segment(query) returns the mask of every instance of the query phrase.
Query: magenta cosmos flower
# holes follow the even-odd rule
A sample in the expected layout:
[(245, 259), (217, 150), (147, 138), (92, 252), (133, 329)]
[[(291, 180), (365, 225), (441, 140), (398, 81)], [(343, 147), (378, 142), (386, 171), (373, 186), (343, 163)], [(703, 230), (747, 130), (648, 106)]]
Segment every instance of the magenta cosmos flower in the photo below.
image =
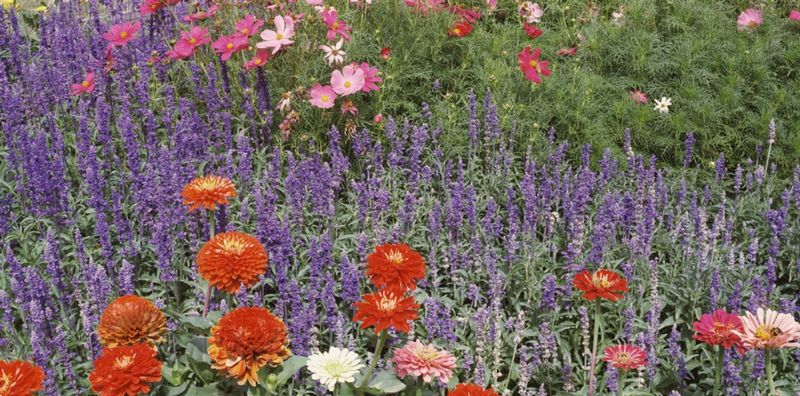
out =
[(549, 76), (553, 72), (548, 68), (549, 62), (547, 61), (540, 61), (541, 49), (537, 48), (531, 53), (531, 46), (527, 46), (517, 55), (520, 68), (524, 74), (526, 79), (537, 84), (541, 84), (541, 79), (540, 75)]
[(255, 53), (257, 54), (242, 66), (247, 70), (255, 69), (262, 66), (267, 63), (271, 56), (271, 52), (267, 50), (260, 49)]
[(254, 15), (248, 14), (244, 18), (240, 20), (235, 23), (236, 34), (241, 35), (245, 37), (250, 37), (254, 35), (261, 27), (264, 23), (264, 21), (257, 19)]
[(260, 36), (263, 41), (256, 44), (256, 47), (262, 49), (272, 49), (273, 54), (277, 53), (282, 47), (290, 45), (294, 42), (290, 39), (294, 36), (294, 20), (289, 16), (281, 16), (279, 15), (274, 17), (275, 30), (265, 29)]
[(751, 31), (755, 30), (758, 26), (762, 24), (763, 20), (762, 13), (760, 10), (749, 8), (744, 11), (738, 16), (737, 23), (739, 31)]
[(365, 62), (360, 63), (360, 68), (364, 75), (365, 82), (363, 87), (361, 88), (361, 92), (367, 92), (380, 90), (377, 84), (382, 82), (381, 78), (377, 76), (378, 70), (376, 67), (372, 67), (372, 66)]
[(800, 347), (800, 323), (797, 322), (792, 315), (778, 312), (768, 309), (758, 308), (755, 315), (747, 311), (745, 316), (740, 316), (743, 327), (743, 331), (735, 331), (733, 332), (741, 338), (746, 349), (761, 349), (794, 348)]
[(219, 8), (216, 4), (210, 7), (205, 11), (201, 11), (188, 15), (184, 17), (184, 21), (191, 23), (193, 22), (202, 21), (209, 18), (214, 17), (219, 10)]
[(141, 22), (138, 21), (134, 23), (123, 23), (111, 26), (107, 32), (102, 35), (107, 40), (114, 46), (120, 47), (124, 46), (135, 37), (136, 33), (141, 29)]
[(792, 10), (789, 14), (788, 17), (790, 20), (795, 21), (800, 21), (800, 11), (796, 10)]
[(350, 95), (360, 91), (364, 86), (366, 81), (364, 71), (356, 64), (351, 64), (346, 66), (341, 70), (334, 70), (332, 73), (330, 82), (333, 89), (337, 94), (344, 96)]
[(232, 55), (237, 52), (247, 48), (248, 46), (248, 42), (247, 37), (236, 34), (228, 36), (222, 36), (212, 43), (212, 47), (221, 57), (221, 61), (228, 61)]
[(350, 41), (350, 36), (349, 34), (351, 30), (344, 21), (338, 19), (338, 13), (334, 10), (327, 10), (322, 12), (322, 18), (328, 29), (327, 34), (327, 38), (330, 42), (336, 40), (337, 34), (347, 41)]
[(337, 96), (334, 90), (331, 86), (323, 86), (316, 84), (310, 89), (310, 103), (314, 106), (319, 108), (328, 109), (333, 107)]
[(434, 378), (438, 379), (440, 383), (448, 383), (452, 375), (452, 371), (456, 366), (456, 359), (449, 352), (437, 349), (431, 344), (426, 345), (418, 341), (413, 341), (408, 343), (403, 347), (394, 350), (394, 355), (392, 359), (398, 376), (402, 378), (411, 375), (415, 377), (422, 377), (425, 383), (430, 383)]
[(603, 360), (609, 363), (613, 367), (619, 370), (633, 370), (647, 365), (647, 354), (642, 348), (632, 345), (623, 344), (610, 346), (605, 349)]
[(640, 104), (644, 104), (648, 103), (648, 98), (647, 94), (639, 90), (634, 90), (629, 93), (629, 96), (635, 103)]
[(742, 343), (741, 339), (735, 332), (743, 332), (742, 320), (736, 315), (719, 309), (710, 314), (705, 314), (701, 315), (700, 320), (693, 323), (695, 334), (693, 339), (712, 345), (721, 345), (725, 350), (735, 346), (738, 350), (742, 348)]
[(207, 28), (203, 28), (198, 26), (193, 26), (190, 31), (184, 31), (180, 33), (181, 38), (175, 43), (172, 50), (166, 53), (167, 57), (174, 59), (186, 59), (192, 56), (197, 47), (210, 43), (210, 36)]
[(80, 95), (86, 93), (90, 93), (94, 90), (95, 86), (94, 73), (92, 72), (88, 72), (85, 77), (81, 83), (73, 84), (71, 86), (71, 95), (75, 96)]

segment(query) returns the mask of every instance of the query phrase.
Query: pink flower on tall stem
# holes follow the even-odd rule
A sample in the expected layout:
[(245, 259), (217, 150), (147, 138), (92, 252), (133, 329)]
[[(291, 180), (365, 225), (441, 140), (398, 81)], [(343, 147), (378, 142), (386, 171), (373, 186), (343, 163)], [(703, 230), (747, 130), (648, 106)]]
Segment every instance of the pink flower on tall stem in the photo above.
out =
[(742, 322), (743, 330), (739, 331), (735, 330), (733, 332), (741, 338), (746, 349), (763, 349), (796, 348), (800, 347), (800, 323), (797, 322), (792, 315), (778, 312), (768, 309), (758, 308), (755, 315), (747, 311), (745, 316), (739, 316)]
[(188, 15), (184, 17), (184, 21), (191, 23), (204, 20), (215, 16), (219, 9), (218, 5), (214, 5), (210, 7), (205, 11), (201, 11)]
[(221, 57), (221, 61), (227, 61), (235, 53), (247, 48), (248, 46), (248, 41), (246, 37), (236, 34), (228, 36), (222, 36), (212, 43), (212, 47)]
[(334, 70), (332, 73), (330, 82), (333, 89), (337, 94), (344, 96), (350, 95), (360, 91), (364, 86), (366, 81), (364, 71), (356, 64), (351, 64), (346, 66), (341, 70)]
[(85, 77), (81, 83), (73, 84), (71, 86), (71, 95), (75, 96), (80, 95), (86, 93), (90, 93), (94, 90), (95, 86), (94, 73), (92, 72), (88, 72)]
[(322, 18), (328, 29), (327, 34), (327, 38), (330, 42), (336, 40), (337, 34), (347, 41), (349, 41), (351, 28), (343, 21), (338, 19), (338, 13), (334, 10), (327, 10), (322, 12)]
[(796, 10), (791, 10), (788, 16), (788, 17), (790, 20), (795, 21), (800, 21), (800, 11)]
[(394, 355), (392, 359), (398, 376), (403, 378), (409, 375), (416, 377), (421, 377), (425, 383), (430, 383), (435, 377), (440, 383), (447, 384), (451, 377), (453, 369), (457, 366), (455, 357), (445, 350), (438, 350), (431, 344), (426, 345), (418, 341), (411, 341), (403, 347), (394, 350)]
[(278, 15), (274, 17), (275, 30), (267, 29), (262, 32), (260, 36), (264, 40), (256, 44), (256, 47), (262, 49), (267, 49), (271, 48), (273, 54), (276, 54), (282, 47), (290, 45), (294, 42), (290, 39), (294, 36), (294, 20), (289, 16), (282, 16)]
[(245, 37), (250, 37), (256, 34), (261, 27), (264, 23), (264, 21), (258, 19), (254, 16), (248, 13), (244, 18), (240, 20), (235, 23), (236, 34), (241, 35)]
[(710, 314), (703, 314), (693, 325), (695, 333), (693, 339), (712, 345), (720, 345), (725, 349), (729, 349), (732, 347), (742, 348), (742, 339), (735, 333), (744, 331), (741, 319), (735, 314), (729, 313), (724, 310), (719, 309)]
[(647, 365), (647, 354), (642, 348), (632, 345), (623, 344), (610, 346), (605, 349), (603, 360), (609, 363), (613, 367), (619, 370), (633, 370)]
[(197, 26), (193, 26), (190, 31), (184, 31), (180, 33), (181, 37), (175, 44), (172, 50), (166, 53), (167, 57), (174, 59), (186, 59), (192, 56), (197, 47), (210, 43), (210, 37), (208, 33), (208, 29)]
[(247, 70), (255, 69), (262, 66), (267, 63), (267, 61), (272, 57), (271, 52), (263, 49), (259, 49), (256, 53), (257, 54), (242, 66)]
[(739, 31), (752, 31), (762, 24), (763, 20), (762, 12), (760, 10), (749, 8), (744, 11), (738, 16), (737, 23)]
[(527, 46), (517, 55), (520, 68), (524, 74), (526, 79), (537, 84), (541, 83), (541, 75), (548, 76), (553, 72), (548, 68), (549, 62), (547, 61), (540, 61), (541, 49), (537, 48), (531, 53), (531, 46)]
[(145, 0), (139, 7), (140, 15), (144, 16), (152, 14), (156, 12), (163, 7), (164, 3), (160, 0)]
[(361, 92), (367, 92), (380, 90), (377, 84), (382, 82), (381, 78), (376, 75), (380, 71), (375, 67), (370, 66), (367, 62), (361, 62), (360, 67), (364, 75), (365, 82), (363, 87), (361, 88)]
[(535, 24), (528, 24), (526, 21), (524, 24), (524, 30), (527, 36), (530, 38), (534, 39), (540, 37), (543, 33), (543, 31), (539, 29), (538, 28)]
[(111, 26), (107, 32), (103, 34), (103, 38), (110, 42), (111, 45), (119, 47), (125, 46), (130, 41), (135, 38), (136, 33), (141, 29), (141, 22), (138, 21), (134, 23), (123, 23)]
[(331, 86), (323, 86), (316, 84), (311, 88), (310, 93), (310, 102), (313, 106), (324, 109), (328, 109), (333, 107), (337, 96), (335, 92)]
[(648, 98), (647, 94), (639, 90), (634, 90), (629, 93), (629, 97), (636, 103), (639, 104), (644, 104), (648, 103)]

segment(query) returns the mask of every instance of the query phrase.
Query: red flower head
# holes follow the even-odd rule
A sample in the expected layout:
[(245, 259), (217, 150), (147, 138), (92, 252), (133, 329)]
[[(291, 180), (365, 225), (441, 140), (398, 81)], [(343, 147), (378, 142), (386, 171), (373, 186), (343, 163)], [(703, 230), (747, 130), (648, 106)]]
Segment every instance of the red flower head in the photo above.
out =
[(470, 383), (460, 384), (456, 385), (454, 389), (449, 391), (447, 395), (450, 396), (500, 396), (493, 389), (489, 388), (484, 389), (484, 388), (478, 385)]
[(118, 298), (106, 307), (98, 325), (97, 330), (101, 344), (108, 349), (126, 345), (134, 345), (140, 343), (145, 343), (155, 348), (157, 344), (163, 341), (163, 335), (167, 332), (165, 316), (156, 306), (147, 299), (134, 295), (127, 295)]
[(219, 234), (209, 241), (202, 247), (197, 256), (198, 270), (203, 278), (216, 287), (229, 293), (237, 293), (243, 284), (247, 289), (258, 282), (259, 276), (265, 273), (268, 262), (268, 255), (262, 244), (254, 237), (244, 233), (232, 231)]
[(541, 75), (548, 76), (553, 72), (549, 69), (549, 61), (540, 61), (541, 49), (537, 48), (531, 53), (531, 46), (527, 46), (517, 55), (520, 68), (524, 74), (526, 79), (537, 84), (541, 83)]
[(235, 187), (231, 180), (220, 176), (206, 176), (196, 178), (184, 186), (181, 195), (183, 199), (183, 204), (189, 206), (189, 212), (193, 211), (200, 207), (210, 210), (215, 210), (217, 205), (229, 204), (228, 198), (237, 196)]
[(24, 361), (10, 361), (0, 360), (0, 395), (5, 396), (32, 396), (37, 392), (42, 390), (42, 384), (45, 378), (45, 374), (41, 368), (31, 363)]
[(742, 350), (743, 344), (741, 338), (733, 331), (743, 332), (743, 325), (741, 320), (738, 315), (732, 314), (720, 309), (710, 314), (702, 314), (699, 321), (694, 322), (694, 328), (695, 334), (692, 339), (712, 345), (722, 345), (724, 349), (728, 349), (732, 347)]
[(612, 367), (621, 370), (628, 370), (637, 369), (646, 365), (647, 365), (647, 354), (642, 348), (631, 345), (613, 345), (615, 346), (610, 346), (605, 349), (603, 360), (611, 364)]
[(573, 280), (573, 285), (584, 293), (583, 297), (592, 302), (596, 298), (606, 299), (612, 301), (616, 301), (622, 298), (622, 293), (628, 291), (627, 281), (623, 278), (619, 276), (616, 272), (604, 269), (592, 273), (586, 271), (576, 274)]
[(90, 72), (86, 74), (84, 79), (81, 83), (73, 84), (71, 86), (71, 95), (75, 96), (80, 95), (86, 93), (90, 93), (94, 90), (95, 86), (94, 72)]
[(400, 291), (413, 290), (416, 288), (416, 281), (425, 277), (425, 263), (421, 255), (413, 250), (407, 244), (384, 244), (376, 247), (374, 252), (367, 257), (367, 261), (366, 274), (374, 285), (379, 288), (389, 288)]
[(405, 297), (400, 293), (390, 290), (385, 289), (375, 293), (364, 295), (362, 301), (355, 303), (356, 311), (353, 320), (362, 322), (361, 328), (364, 329), (374, 326), (376, 334), (389, 328), (405, 333), (411, 332), (411, 328), (408, 322), (418, 318), (417, 312), (419, 305), (415, 303), (412, 297)]
[(381, 56), (383, 60), (388, 60), (391, 56), (391, 51), (390, 47), (383, 47), (381, 50)]
[(156, 353), (148, 344), (137, 344), (132, 346), (122, 346), (110, 349), (105, 349), (100, 357), (94, 361), (94, 369), (89, 375), (92, 391), (101, 396), (127, 396), (145, 394), (150, 393), (150, 384), (160, 381), (162, 376), (161, 372), (162, 364), (157, 358)]
[(533, 39), (537, 38), (543, 34), (543, 31), (537, 28), (537, 26), (533, 24), (528, 24), (527, 21), (524, 25), (524, 30), (526, 34), (528, 37)]
[(123, 23), (111, 26), (107, 32), (102, 35), (111, 45), (121, 47), (126, 45), (130, 41), (135, 38), (136, 34), (141, 28), (141, 22), (138, 21), (134, 23)]
[(473, 29), (473, 26), (469, 23), (465, 21), (455, 23), (449, 30), (448, 33), (451, 37), (456, 37), (461, 38), (465, 37), (469, 35)]

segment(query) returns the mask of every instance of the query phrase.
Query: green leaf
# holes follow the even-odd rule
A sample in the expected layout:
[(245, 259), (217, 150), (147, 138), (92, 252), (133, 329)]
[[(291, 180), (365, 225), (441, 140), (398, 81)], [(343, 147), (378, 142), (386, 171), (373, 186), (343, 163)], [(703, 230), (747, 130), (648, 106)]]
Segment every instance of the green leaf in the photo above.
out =
[(375, 375), (370, 382), (366, 390), (369, 393), (375, 395), (379, 395), (395, 393), (399, 392), (406, 388), (406, 385), (399, 379), (395, 375), (393, 371), (388, 370), (384, 370)]
[(280, 369), (277, 373), (277, 385), (280, 386), (284, 384), (299, 370), (306, 365), (308, 358), (301, 356), (292, 356), (282, 363)]
[(191, 387), (187, 393), (187, 395), (198, 396), (217, 396), (221, 393), (216, 384), (212, 384), (200, 387), (193, 385)]
[(175, 386), (167, 386), (167, 396), (177, 396), (186, 394), (187, 390), (192, 385), (190, 382), (186, 382), (181, 385)]
[(209, 364), (211, 364), (211, 359), (207, 352), (208, 345), (207, 343), (207, 339), (203, 337), (196, 337), (186, 345), (186, 355), (192, 360)]

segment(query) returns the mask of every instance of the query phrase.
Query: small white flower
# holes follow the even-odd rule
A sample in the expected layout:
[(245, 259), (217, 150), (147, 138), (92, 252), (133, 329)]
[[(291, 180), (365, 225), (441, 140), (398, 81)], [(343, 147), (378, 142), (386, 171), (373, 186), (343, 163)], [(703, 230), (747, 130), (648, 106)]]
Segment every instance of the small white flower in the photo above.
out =
[(312, 374), (312, 378), (328, 388), (328, 390), (333, 391), (337, 383), (351, 383), (355, 381), (355, 376), (364, 365), (359, 356), (355, 353), (346, 349), (331, 347), (328, 352), (322, 353), (315, 353), (308, 357), (307, 368)]
[(613, 12), (612, 13), (612, 24), (617, 27), (619, 27), (623, 26), (624, 22), (624, 6), (621, 6), (617, 11)]
[(654, 110), (658, 111), (662, 113), (668, 113), (669, 111), (669, 107), (671, 106), (672, 102), (671, 103), (671, 98), (666, 97), (662, 97), (660, 100), (656, 99), (655, 101), (655, 105)]
[(343, 39), (340, 39), (336, 44), (331, 46), (321, 44), (319, 48), (325, 52), (324, 58), (331, 66), (335, 64), (343, 64), (346, 55), (346, 52), (341, 49), (343, 43)]

